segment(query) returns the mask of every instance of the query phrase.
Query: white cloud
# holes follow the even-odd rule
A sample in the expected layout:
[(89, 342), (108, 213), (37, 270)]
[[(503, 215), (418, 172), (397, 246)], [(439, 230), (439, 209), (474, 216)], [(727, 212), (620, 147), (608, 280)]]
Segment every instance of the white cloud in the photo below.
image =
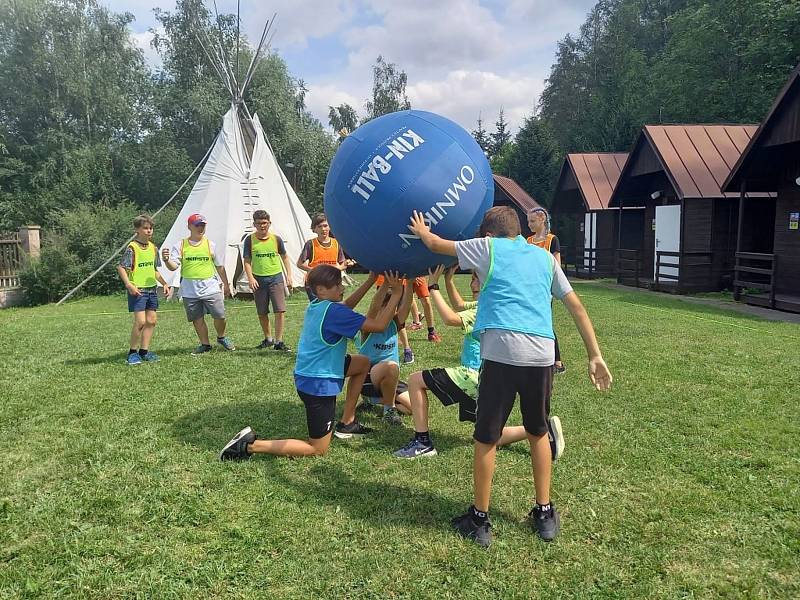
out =
[(525, 117), (531, 114), (535, 101), (543, 86), (541, 79), (529, 77), (505, 76), (493, 72), (483, 71), (456, 70), (449, 73), (442, 79), (421, 81), (408, 87), (407, 92), (413, 107), (438, 113), (457, 122), (469, 130), (473, 129), (480, 112), (486, 129), (493, 130), (500, 107), (503, 107), (505, 117), (512, 131), (516, 130), (522, 123)]
[(131, 38), (134, 44), (143, 52), (145, 61), (152, 67), (150, 68), (158, 69), (161, 65), (161, 59), (158, 53), (151, 45), (154, 35), (151, 31), (146, 31), (144, 32), (131, 32)]
[(338, 106), (344, 103), (351, 105), (358, 112), (362, 112), (363, 99), (343, 90), (334, 84), (326, 84), (316, 85), (310, 84), (308, 92), (306, 96), (306, 104), (307, 108), (323, 125), (328, 126), (328, 118), (329, 106)]

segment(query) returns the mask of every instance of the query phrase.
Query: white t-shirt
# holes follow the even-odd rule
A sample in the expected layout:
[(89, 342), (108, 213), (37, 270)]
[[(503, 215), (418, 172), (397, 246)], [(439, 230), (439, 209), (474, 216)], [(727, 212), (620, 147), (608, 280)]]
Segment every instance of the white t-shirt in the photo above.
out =
[[(202, 298), (212, 296), (222, 292), (221, 281), (216, 273), (213, 277), (201, 280), (196, 280), (182, 279), (180, 285), (180, 296), (184, 298)], [(180, 267), (181, 259), (182, 239), (177, 244), (173, 246), (170, 252), (170, 260), (175, 263)], [(215, 251), (215, 245), (213, 241), (208, 240), (210, 252), (215, 266), (219, 267), (224, 265), (224, 257), (218, 257)], [(197, 242), (188, 241), (190, 245), (195, 246), (200, 244), (202, 240)]]
[[(518, 366), (552, 366), (555, 360), (555, 347), (553, 339), (524, 333), (501, 329), (487, 329), (481, 335), (481, 359)], [(459, 266), (464, 269), (474, 269), (480, 282), (485, 282), (490, 265), (490, 253), (489, 238), (476, 238), (455, 243)], [(554, 265), (554, 273), (551, 290), (554, 297), (561, 299), (573, 290), (562, 270), (551, 253), (551, 259)]]

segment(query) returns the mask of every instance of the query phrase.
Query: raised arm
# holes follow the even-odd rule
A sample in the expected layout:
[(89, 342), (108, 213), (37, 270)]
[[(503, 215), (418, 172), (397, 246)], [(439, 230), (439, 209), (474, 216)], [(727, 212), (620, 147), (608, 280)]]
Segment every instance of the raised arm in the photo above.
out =
[(454, 282), (454, 275), (458, 265), (454, 265), (446, 269), (444, 274), (446, 290), (452, 307), (454, 311), (459, 312), (465, 309), (465, 302), (457, 289)]
[(589, 362), (589, 376), (592, 383), (598, 391), (608, 390), (613, 382), (613, 378), (601, 354), (593, 326), (585, 309), (577, 294), (572, 290), (561, 299), (563, 303), (569, 312), (583, 340)]
[(344, 299), (343, 303), (352, 309), (354, 309), (374, 284), (377, 279), (377, 275), (370, 271), (368, 278), (353, 292), (346, 298)]
[(438, 282), (441, 275), (444, 270), (444, 266), (440, 265), (435, 269), (429, 272), (428, 283), (433, 304), (440, 315), (445, 324), (449, 326), (458, 327), (462, 327), (462, 321), (458, 315), (447, 303), (439, 290), (437, 289), (430, 289), (430, 285), (434, 285), (438, 288)]
[(413, 278), (406, 278), (401, 300), (397, 310), (396, 321), (400, 324), (404, 323), (407, 319), (413, 300)]
[(367, 317), (371, 317), (374, 318), (379, 312), (388, 293), (390, 288), (388, 281), (385, 278), (383, 283), (374, 295), (367, 312)]
[(362, 333), (376, 333), (384, 331), (388, 326), (390, 321), (395, 317), (398, 305), (401, 300), (401, 293), (403, 285), (397, 274), (385, 273), (385, 279), (392, 291), (392, 294), (389, 300), (374, 318), (367, 316), (361, 328)]
[(450, 240), (446, 240), (431, 232), (430, 228), (425, 222), (423, 214), (414, 210), (409, 228), (414, 234), (418, 236), (425, 246), (434, 253), (450, 256), (456, 256), (456, 251), (455, 242)]

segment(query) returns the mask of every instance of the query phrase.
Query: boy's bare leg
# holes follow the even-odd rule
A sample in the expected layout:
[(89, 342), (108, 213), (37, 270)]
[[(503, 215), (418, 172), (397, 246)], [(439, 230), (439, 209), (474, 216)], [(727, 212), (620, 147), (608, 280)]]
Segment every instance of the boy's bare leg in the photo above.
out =
[(489, 507), (493, 475), (495, 467), (496, 444), (485, 444), (476, 440), (474, 443), (474, 456), (473, 473), (474, 493), (475, 497), (474, 501), (474, 505), (477, 510), (488, 513)]
[(416, 298), (412, 298), (412, 305), (411, 309), (413, 322), (417, 323), (421, 322), (420, 314)]
[(410, 401), (409, 392), (405, 390), (405, 392), (396, 395), (395, 400), (395, 405), (399, 412), (405, 415), (412, 415), (412, 410)]
[(403, 347), (404, 350), (411, 349), (409, 341), (407, 332), (405, 328), (403, 328), (398, 331), (398, 338)]
[(357, 402), (370, 367), (368, 358), (362, 355), (351, 355), (350, 363), (347, 373), (344, 375), (348, 378), (346, 390), (346, 394), (341, 423), (345, 425), (352, 423), (355, 419), (355, 411)]
[(271, 330), (269, 318), (269, 313), (264, 315), (258, 315), (260, 325), (265, 339), (271, 338)]
[(409, 398), (411, 406), (411, 410), (415, 431), (420, 433), (427, 432), (429, 428), (428, 421), (428, 400), (426, 392), (427, 388), (422, 377), (422, 372), (418, 371), (411, 374), (409, 378)]
[(145, 323), (141, 333), (141, 342), (139, 348), (142, 349), (149, 349), (151, 340), (153, 335), (157, 320), (157, 315), (156, 311), (149, 310), (145, 312)]
[(550, 501), (550, 491), (552, 464), (552, 455), (548, 435), (535, 436), (527, 434), (530, 446), (530, 450), (533, 472), (536, 500), (539, 505), (547, 505)]
[(131, 332), (129, 348), (131, 349), (138, 350), (142, 341), (143, 331), (146, 324), (146, 311), (137, 311), (133, 313), (133, 324)]
[(214, 325), (218, 338), (224, 337), (226, 328), (226, 319), (218, 319), (214, 318)]
[(192, 323), (197, 334), (201, 345), (209, 345), (209, 333), (208, 328), (205, 322), (204, 317), (202, 317), (192, 322)]
[(394, 406), (399, 376), (399, 366), (397, 363), (384, 361), (372, 367), (370, 375), (373, 385), (379, 388), (381, 392), (381, 400), (383, 405), (390, 407)]
[[(524, 440), (528, 435), (523, 426), (507, 426), (503, 428), (502, 434), (500, 439), (497, 443), (498, 446), (503, 446)], [(550, 451), (549, 442), (548, 440), (548, 452)]]
[(421, 300), (423, 307), (426, 322), (428, 328), (432, 328), (436, 326), (435, 325), (432, 306), (431, 302), (430, 297), (422, 297)]
[(291, 457), (312, 456), (321, 456), (327, 453), (332, 436), (332, 432), (322, 438), (303, 440), (295, 439), (273, 440), (257, 440), (247, 446), (248, 453), (257, 453)]
[(275, 341), (281, 341), (283, 340), (285, 320), (285, 312), (275, 312)]

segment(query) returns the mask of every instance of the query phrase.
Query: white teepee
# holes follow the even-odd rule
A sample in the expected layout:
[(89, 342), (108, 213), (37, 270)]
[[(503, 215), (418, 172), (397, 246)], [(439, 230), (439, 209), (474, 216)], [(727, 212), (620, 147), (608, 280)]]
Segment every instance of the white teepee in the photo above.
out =
[[(224, 253), (224, 263), (231, 288), (246, 292), (250, 291), (241, 266), (242, 241), (253, 231), (252, 213), (261, 208), (269, 213), (272, 224), (270, 230), (282, 237), (292, 266), (293, 286), (303, 286), (304, 273), (294, 266), (307, 239), (313, 238), (308, 215), (278, 164), (256, 114), (251, 115), (242, 98), (251, 79), (270, 26), (268, 21), (260, 43), (241, 85), (237, 81), (236, 77), (221, 48), (215, 48), (209, 38), (198, 40), (231, 95), (231, 106), (223, 119), (223, 125), (205, 164), (170, 231), (162, 247), (170, 248), (188, 235), (187, 218), (197, 212), (207, 219), (206, 236), (215, 243), (217, 253)], [(159, 271), (173, 288), (179, 285), (180, 271), (171, 272), (163, 267)]]

